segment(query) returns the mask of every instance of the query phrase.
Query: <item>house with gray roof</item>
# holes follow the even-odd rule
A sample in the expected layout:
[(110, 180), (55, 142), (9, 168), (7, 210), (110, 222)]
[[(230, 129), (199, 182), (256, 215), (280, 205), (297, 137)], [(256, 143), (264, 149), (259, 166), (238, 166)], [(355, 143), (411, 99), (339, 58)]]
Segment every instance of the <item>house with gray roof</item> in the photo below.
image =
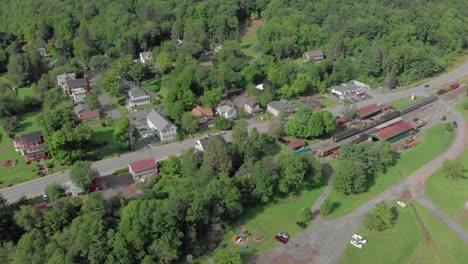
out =
[(227, 119), (235, 119), (237, 116), (237, 111), (235, 107), (228, 105), (222, 105), (217, 107), (216, 112), (219, 116), (222, 116)]
[(267, 112), (268, 112), (275, 116), (279, 116), (282, 113), (289, 115), (295, 113), (297, 110), (292, 104), (290, 101), (283, 99), (278, 100), (280, 101), (273, 101), (267, 104)]
[(64, 73), (62, 74), (57, 76), (57, 84), (62, 88), (64, 92), (68, 91), (68, 85), (67, 83), (69, 80), (76, 79), (76, 74), (74, 73)]
[(324, 54), (322, 50), (311, 50), (313, 51), (308, 51), (303, 54), (303, 56), (304, 62), (308, 62), (309, 60), (313, 60), (316, 64), (324, 59)]
[(148, 113), (147, 118), (147, 123), (148, 127), (154, 131), (157, 136), (158, 136), (162, 143), (167, 143), (172, 142), (176, 140), (177, 128), (175, 125), (170, 122), (167, 118), (157, 111), (153, 109)]
[(151, 99), (149, 95), (146, 92), (146, 91), (138, 87), (134, 87), (128, 91), (128, 94), (126, 100), (126, 106), (129, 111), (129, 112), (133, 112), (135, 107), (142, 105), (149, 104)]
[(81, 88), (85, 90), (85, 91), (89, 91), (90, 89), (89, 83), (87, 79), (83, 78), (78, 78), (80, 79), (71, 79), (67, 80), (65, 89), (63, 86), (64, 92), (65, 92), (71, 96), (72, 94), (72, 90), (75, 89)]

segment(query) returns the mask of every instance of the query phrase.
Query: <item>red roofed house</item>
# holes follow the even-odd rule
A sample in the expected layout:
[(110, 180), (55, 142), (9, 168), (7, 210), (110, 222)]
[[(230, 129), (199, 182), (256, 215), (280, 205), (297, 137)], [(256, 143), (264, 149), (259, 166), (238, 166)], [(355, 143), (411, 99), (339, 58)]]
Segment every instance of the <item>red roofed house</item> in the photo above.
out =
[(100, 109), (90, 110), (84, 105), (82, 104), (78, 104), (78, 105), (74, 107), (75, 112), (81, 120), (85, 121), (88, 120), (93, 120), (100, 119)]
[(381, 140), (385, 140), (391, 143), (394, 143), (400, 140), (409, 136), (414, 129), (413, 125), (407, 122), (403, 121), (398, 121), (400, 122), (395, 123), (384, 128), (378, 130), (374, 132), (369, 135), (369, 140), (376, 141)]
[(136, 180), (140, 180), (144, 181), (147, 178), (157, 173), (158, 172), (157, 167), (157, 161), (153, 158), (150, 158), (141, 160), (129, 163), (128, 168), (129, 166), (129, 171), (132, 175), (135, 181)]
[(297, 139), (292, 141), (288, 144), (288, 145), (290, 149), (295, 150), (296, 150), (302, 147), (305, 143), (303, 139)]
[(192, 113), (195, 118), (197, 118), (199, 123), (205, 123), (214, 116), (213, 112), (211, 108), (203, 108), (197, 105), (196, 107), (192, 109)]
[(15, 138), (12, 140), (15, 150), (21, 153), (25, 157), (27, 162), (35, 161), (36, 160), (40, 160), (48, 158), (48, 154), (44, 147), (44, 139), (43, 135), (41, 131), (36, 131), (26, 134), (24, 134)]
[(380, 105), (376, 104), (372, 104), (370, 105), (369, 105), (359, 109), (356, 111), (357, 117), (360, 120), (364, 120), (372, 117), (377, 115), (383, 111), (383, 109)]

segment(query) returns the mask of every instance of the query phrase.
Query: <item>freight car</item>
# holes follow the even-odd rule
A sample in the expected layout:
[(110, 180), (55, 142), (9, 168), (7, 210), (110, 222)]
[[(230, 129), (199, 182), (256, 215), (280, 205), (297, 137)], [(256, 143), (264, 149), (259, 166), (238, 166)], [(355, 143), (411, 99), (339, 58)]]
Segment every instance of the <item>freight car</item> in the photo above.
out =
[(432, 96), (421, 100), (417, 102), (407, 106), (400, 109), (399, 110), (401, 115), (403, 115), (415, 110), (421, 107), (436, 101), (438, 100), (438, 97), (436, 96)]

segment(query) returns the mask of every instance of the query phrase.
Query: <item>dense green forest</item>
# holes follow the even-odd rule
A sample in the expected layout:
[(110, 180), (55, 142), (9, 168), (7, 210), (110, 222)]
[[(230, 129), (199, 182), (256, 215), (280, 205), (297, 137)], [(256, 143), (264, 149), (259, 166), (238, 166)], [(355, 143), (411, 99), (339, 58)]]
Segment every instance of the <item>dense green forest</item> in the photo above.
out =
[[(77, 121), (70, 109), (54, 108), (67, 98), (56, 84), (56, 76), (66, 71), (81, 73), (92, 71), (97, 77), (94, 90), (100, 90), (118, 98), (124, 97), (118, 79), (123, 77), (138, 82), (156, 78), (158, 89), (167, 91), (162, 98), (166, 115), (178, 124), (182, 123), (182, 116), (197, 103), (213, 107), (218, 103), (223, 92), (234, 87), (245, 88), (259, 99), (262, 106), (274, 99), (295, 97), (301, 95), (323, 92), (332, 85), (352, 79), (390, 88), (442, 72), (459, 56), (465, 54), (468, 43), (468, 7), (464, 1), (398, 0), (197, 0), (105, 0), (87, 1), (65, 0), (2, 0), (0, 8), (0, 74), (6, 73), (11, 83), (0, 83), (0, 118), (9, 117), (42, 108), (41, 119), (45, 134), (54, 153), (70, 163), (85, 157), (91, 133), (86, 126)], [(190, 253), (196, 256), (205, 253), (207, 241), (219, 241), (229, 224), (247, 210), (291, 193), (299, 193), (302, 188), (313, 188), (321, 178), (320, 164), (310, 155), (271, 157), (263, 146), (272, 144), (272, 139), (255, 131), (247, 136), (244, 122), (234, 126), (234, 142), (228, 145), (216, 137), (202, 160), (191, 151), (162, 163), (162, 173), (141, 188), (144, 194), (130, 201), (117, 197), (107, 201), (95, 193), (76, 199), (61, 198), (50, 202), (50, 208), (40, 212), (22, 203), (10, 206), (0, 201), (0, 262), (8, 263), (172, 263)], [(284, 129), (297, 136), (311, 138), (333, 129), (328, 123), (319, 131), (311, 122), (327, 114), (302, 111), (308, 122), (295, 117)], [(264, 25), (258, 30), (254, 49), (258, 56), (250, 57), (241, 52), (245, 48), (241, 38), (253, 19), (262, 19)], [(327, 58), (319, 64), (302, 61), (303, 52), (322, 48)], [(11, 87), (33, 86), (37, 98), (20, 98), (12, 91)], [(152, 66), (133, 62), (141, 51), (151, 51), (156, 59)], [(44, 47), (51, 55), (52, 64), (47, 63), (34, 51)], [(203, 67), (199, 63), (210, 59), (214, 61), (214, 67)], [(254, 85), (264, 81), (265, 91), (255, 91)], [(222, 50), (214, 54), (213, 47), (222, 43)], [(66, 117), (69, 122), (59, 122)]]

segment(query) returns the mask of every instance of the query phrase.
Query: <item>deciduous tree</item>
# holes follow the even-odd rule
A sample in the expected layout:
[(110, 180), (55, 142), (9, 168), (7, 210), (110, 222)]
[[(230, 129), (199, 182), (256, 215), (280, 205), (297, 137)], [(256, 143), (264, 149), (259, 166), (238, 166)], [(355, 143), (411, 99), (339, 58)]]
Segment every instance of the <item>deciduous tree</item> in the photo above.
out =
[(382, 201), (377, 204), (372, 211), (366, 214), (364, 220), (364, 224), (367, 228), (371, 230), (382, 231), (391, 227), (394, 225), (396, 217), (392, 209), (386, 202)]
[(466, 170), (463, 164), (460, 162), (456, 160), (447, 160), (447, 159), (443, 162), (443, 166), (442, 169), (445, 176), (446, 177), (450, 180), (465, 178)]
[(70, 177), (73, 183), (78, 186), (84, 187), (91, 183), (92, 180), (94, 179), (95, 173), (91, 168), (91, 163), (87, 161), (78, 161), (73, 164), (73, 165), (70, 171)]

